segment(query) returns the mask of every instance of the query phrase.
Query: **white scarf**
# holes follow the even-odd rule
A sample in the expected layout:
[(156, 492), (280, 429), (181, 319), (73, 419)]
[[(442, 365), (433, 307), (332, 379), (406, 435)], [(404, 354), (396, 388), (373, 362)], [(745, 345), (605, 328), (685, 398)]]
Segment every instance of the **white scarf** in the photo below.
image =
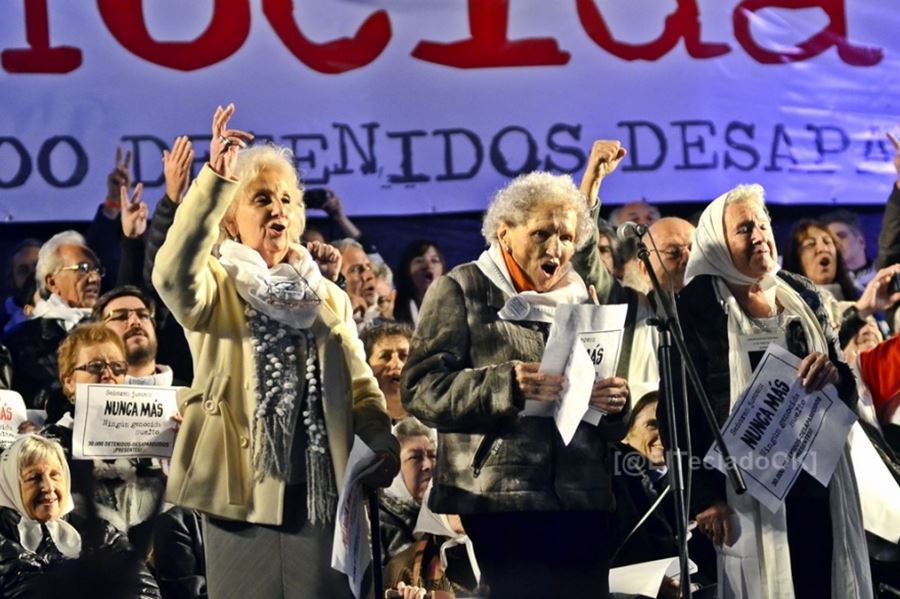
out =
[[(760, 280), (754, 280), (738, 271), (731, 258), (724, 231), (725, 194), (712, 202), (702, 213), (695, 235), (685, 277), (686, 283), (698, 275), (714, 275), (714, 286), (728, 317), (728, 337), (730, 377), (730, 400), (732, 409), (749, 382), (752, 372), (747, 354), (741, 350), (743, 338), (752, 331), (752, 325), (725, 282), (741, 285), (760, 284), (773, 310), (778, 303), (785, 308), (785, 313), (799, 318), (810, 351), (828, 355), (827, 341), (813, 311), (794, 289), (774, 274), (777, 268)], [(735, 512), (740, 528), (735, 548), (718, 548), (719, 568), (719, 597), (777, 597), (781, 599), (793, 599), (794, 593), (787, 534), (785, 508), (773, 514), (748, 494), (738, 495), (727, 485), (727, 503)], [(831, 589), (833, 599), (850, 597), (871, 598), (872, 591), (865, 538), (855, 479), (849, 457), (850, 450), (846, 447), (831, 481), (829, 491), (833, 544)]]
[(58, 294), (53, 294), (46, 300), (41, 300), (37, 302), (32, 313), (32, 318), (43, 318), (56, 319), (60, 320), (66, 331), (70, 331), (82, 321), (88, 318), (91, 314), (91, 310), (82, 308), (76, 308), (70, 307)]
[(221, 244), (219, 261), (234, 281), (238, 294), (257, 311), (293, 329), (307, 329), (313, 322), (318, 314), (320, 304), (316, 290), (322, 282), (322, 276), (317, 265), (307, 250), (299, 245), (292, 245), (285, 262), (278, 264), (270, 269), (257, 251), (247, 246), (227, 239)]
[(501, 249), (498, 244), (492, 243), (489, 249), (482, 253), (476, 263), (484, 275), (509, 298), (498, 314), (501, 319), (516, 321), (532, 321), (552, 323), (557, 305), (566, 303), (579, 304), (586, 302), (589, 297), (584, 281), (572, 268), (570, 262), (563, 266), (563, 274), (553, 288), (545, 292), (527, 291), (519, 293), (515, 289), (508, 271)]
[(165, 365), (157, 364), (155, 372), (153, 374), (145, 376), (138, 376), (126, 375), (125, 384), (132, 385), (167, 386), (171, 386), (173, 382), (174, 374), (171, 368)]
[[(12, 444), (0, 457), (0, 506), (14, 509), (21, 517), (18, 524), (19, 542), (26, 549), (32, 552), (36, 551), (43, 539), (41, 523), (28, 517), (22, 498), (20, 482), (20, 455), (25, 436)], [(70, 523), (58, 517), (45, 523), (53, 542), (62, 554), (69, 558), (78, 558), (81, 552), (81, 536)], [(61, 517), (74, 509), (70, 488), (65, 505), (61, 506)], [(71, 477), (67, 463), (63, 460), (62, 466), (65, 472), (65, 485), (70, 486)]]

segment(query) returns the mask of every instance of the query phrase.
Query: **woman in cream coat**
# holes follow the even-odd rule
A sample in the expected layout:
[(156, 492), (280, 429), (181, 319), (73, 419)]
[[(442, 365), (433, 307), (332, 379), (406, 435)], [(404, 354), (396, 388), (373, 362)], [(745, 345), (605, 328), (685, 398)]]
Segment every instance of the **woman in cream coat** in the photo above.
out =
[(349, 597), (347, 580), (329, 567), (335, 506), (355, 433), (377, 453), (382, 465), (366, 483), (387, 486), (398, 469), (398, 446), (391, 434), (384, 399), (365, 360), (347, 295), (323, 276), (305, 247), (294, 244), (304, 227), (302, 190), (287, 151), (267, 146), (237, 151), (251, 135), (226, 128), (235, 108), (231, 105), (215, 111), (209, 163), (202, 169), (178, 211), (156, 260), (152, 281), (164, 302), (187, 332), (196, 374), (191, 388), (178, 399), (183, 420), (172, 459), (167, 494), (168, 501), (204, 512), (207, 568), (210, 597)]

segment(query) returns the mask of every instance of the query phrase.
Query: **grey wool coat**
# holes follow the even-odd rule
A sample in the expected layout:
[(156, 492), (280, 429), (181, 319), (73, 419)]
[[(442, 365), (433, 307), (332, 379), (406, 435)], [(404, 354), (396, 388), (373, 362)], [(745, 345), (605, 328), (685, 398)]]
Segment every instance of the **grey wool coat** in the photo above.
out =
[[(610, 482), (610, 444), (622, 438), (626, 432), (628, 413), (624, 411), (615, 417), (605, 417), (598, 427), (582, 422), (569, 446), (564, 446), (552, 418), (518, 417), (525, 403), (515, 384), (514, 366), (519, 362), (540, 362), (549, 326), (541, 323), (504, 321), (497, 317), (507, 298), (472, 262), (456, 268), (430, 286), (425, 298), (401, 382), (404, 405), (409, 412), (439, 431), (438, 458), (429, 505), (437, 513), (461, 513), (578, 510), (611, 510), (615, 507)], [(590, 255), (587, 262), (575, 263), (587, 284), (594, 284), (602, 301), (620, 301), (619, 291), (605, 270)], [(585, 247), (596, 248), (593, 240)]]

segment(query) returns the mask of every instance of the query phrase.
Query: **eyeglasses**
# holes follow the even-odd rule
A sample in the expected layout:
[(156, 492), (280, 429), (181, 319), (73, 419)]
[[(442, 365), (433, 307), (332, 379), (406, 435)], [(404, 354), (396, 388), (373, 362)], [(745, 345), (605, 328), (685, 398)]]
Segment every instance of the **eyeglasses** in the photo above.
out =
[(82, 365), (74, 367), (73, 370), (78, 371), (84, 371), (95, 376), (100, 376), (107, 367), (114, 376), (123, 376), (127, 371), (127, 363), (123, 361), (112, 361), (108, 362), (103, 360), (94, 360)]
[(686, 254), (690, 252), (690, 246), (674, 245), (659, 251), (662, 255), (671, 260), (678, 260)]
[(101, 266), (95, 265), (88, 262), (80, 262), (80, 263), (73, 265), (61, 267), (56, 271), (57, 273), (70, 270), (76, 272), (77, 276), (82, 277), (94, 272), (101, 278), (105, 276), (105, 269)]
[(112, 310), (105, 316), (104, 321), (107, 322), (113, 321), (120, 322), (127, 322), (130, 318), (132, 314), (136, 315), (141, 321), (150, 321), (154, 316), (153, 312), (146, 308), (128, 309), (130, 308), (121, 308)]

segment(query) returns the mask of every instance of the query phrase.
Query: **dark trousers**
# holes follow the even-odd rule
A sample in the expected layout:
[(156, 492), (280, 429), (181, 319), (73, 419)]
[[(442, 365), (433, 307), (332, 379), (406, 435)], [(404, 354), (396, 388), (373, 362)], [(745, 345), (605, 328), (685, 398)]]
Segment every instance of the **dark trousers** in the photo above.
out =
[(829, 496), (828, 491), (805, 472), (801, 472), (794, 486), (788, 494), (785, 501), (787, 532), (795, 599), (818, 599), (831, 597), (832, 548), (833, 544)]
[(463, 526), (473, 543), (477, 560), (482, 572), (482, 584), (489, 586), (491, 599), (545, 599), (557, 597), (607, 598), (608, 594), (608, 578), (611, 536), (610, 512), (523, 512), (462, 515)]

